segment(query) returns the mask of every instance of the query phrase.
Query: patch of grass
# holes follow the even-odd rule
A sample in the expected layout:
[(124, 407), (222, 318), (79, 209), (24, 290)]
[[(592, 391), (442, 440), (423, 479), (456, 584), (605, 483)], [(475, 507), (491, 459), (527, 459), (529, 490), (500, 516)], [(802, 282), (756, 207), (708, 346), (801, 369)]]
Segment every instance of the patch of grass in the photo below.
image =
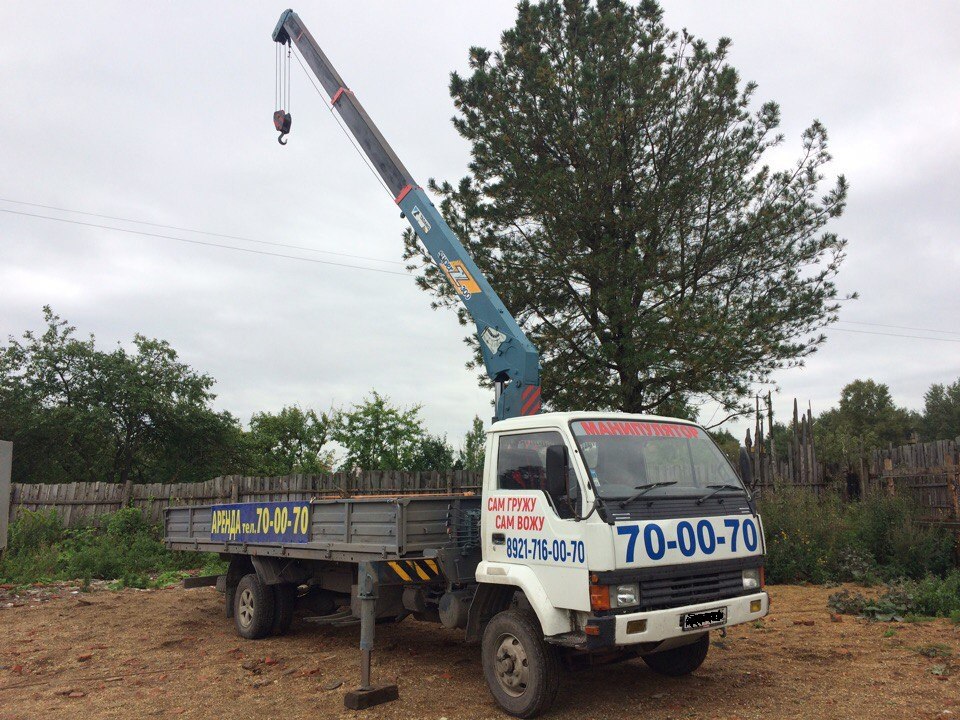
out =
[(919, 580), (904, 579), (886, 584), (883, 592), (875, 597), (868, 597), (859, 592), (853, 593), (845, 589), (831, 595), (828, 601), (829, 608), (840, 614), (852, 614), (879, 621), (925, 622), (939, 617), (960, 618), (960, 570), (955, 570), (943, 577), (929, 575)]
[(897, 634), (895, 629), (891, 628), (889, 628), (883, 633), (883, 637), (886, 638), (891, 638), (893, 637)]
[(953, 655), (953, 651), (949, 646), (942, 643), (935, 643), (915, 648), (914, 649), (920, 654), (929, 658), (947, 658)]
[(99, 527), (64, 528), (55, 512), (24, 512), (10, 529), (8, 549), (0, 560), (0, 581), (18, 584), (80, 579), (87, 589), (92, 579), (115, 580), (115, 586), (144, 588), (150, 585), (150, 576), (209, 566), (212, 574), (223, 572), (213, 569), (223, 565), (215, 555), (168, 551), (162, 542), (159, 528), (149, 523), (137, 508), (125, 508), (106, 517)]

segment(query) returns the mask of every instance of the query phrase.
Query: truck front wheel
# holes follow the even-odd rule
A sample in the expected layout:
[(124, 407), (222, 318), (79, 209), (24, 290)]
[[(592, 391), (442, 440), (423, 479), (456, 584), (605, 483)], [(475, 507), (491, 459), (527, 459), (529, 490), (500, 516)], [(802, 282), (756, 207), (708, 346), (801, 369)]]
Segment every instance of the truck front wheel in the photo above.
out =
[(654, 671), (661, 674), (674, 677), (684, 676), (691, 673), (700, 667), (707, 655), (710, 643), (709, 633), (704, 633), (694, 642), (686, 645), (642, 656), (643, 661)]
[(247, 639), (258, 639), (264, 637), (272, 632), (274, 624), (275, 597), (273, 588), (263, 583), (255, 573), (246, 574), (240, 581), (234, 595), (234, 616), (235, 624), (238, 634)]
[(482, 640), (482, 663), (487, 684), (498, 705), (509, 714), (523, 718), (532, 718), (547, 710), (555, 699), (560, 683), (560, 666), (556, 648), (546, 643), (535, 614), (522, 610), (505, 610), (494, 616), (485, 629)]

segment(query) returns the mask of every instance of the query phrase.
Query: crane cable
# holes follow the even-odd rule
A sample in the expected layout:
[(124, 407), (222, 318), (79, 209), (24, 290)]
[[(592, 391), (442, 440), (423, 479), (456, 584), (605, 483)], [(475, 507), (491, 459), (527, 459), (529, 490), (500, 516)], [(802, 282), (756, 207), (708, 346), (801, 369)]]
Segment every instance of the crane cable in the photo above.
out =
[(332, 103), (326, 99), (325, 95), (317, 86), (300, 57), (299, 54), (294, 56), (301, 67), (307, 79), (318, 95), (327, 107), (330, 113), (352, 146), (378, 182), (390, 198), (394, 200), (394, 195), (371, 163), (369, 159), (360, 147), (338, 116)]
[(291, 44), (288, 39), (287, 46), (287, 55), (284, 63), (282, 47), (281, 43), (276, 43), (275, 62), (275, 109), (273, 116), (275, 128), (279, 133), (278, 142), (282, 145), (286, 144), (285, 136), (290, 132), (292, 121), (292, 116), (290, 112), (290, 66)]

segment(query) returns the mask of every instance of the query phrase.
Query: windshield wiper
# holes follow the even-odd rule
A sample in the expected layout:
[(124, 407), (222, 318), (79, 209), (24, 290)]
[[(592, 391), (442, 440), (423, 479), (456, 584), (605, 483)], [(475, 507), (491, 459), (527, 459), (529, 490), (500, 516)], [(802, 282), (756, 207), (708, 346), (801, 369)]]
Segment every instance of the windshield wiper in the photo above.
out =
[(668, 481), (664, 482), (656, 482), (637, 486), (633, 489), (640, 491), (621, 501), (620, 506), (621, 508), (632, 502), (645, 494), (645, 493), (654, 488), (668, 486), (677, 484), (677, 481)]
[(745, 489), (739, 485), (729, 484), (713, 484), (705, 486), (713, 491), (699, 498), (695, 503), (699, 505), (720, 492), (724, 490), (736, 490), (741, 491), (747, 494)]

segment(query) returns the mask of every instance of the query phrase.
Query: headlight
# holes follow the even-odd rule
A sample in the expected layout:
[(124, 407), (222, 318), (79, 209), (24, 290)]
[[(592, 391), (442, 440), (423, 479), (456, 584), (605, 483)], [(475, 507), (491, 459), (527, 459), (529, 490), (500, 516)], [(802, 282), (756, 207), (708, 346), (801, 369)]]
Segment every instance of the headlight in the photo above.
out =
[(636, 583), (613, 586), (611, 586), (611, 605), (614, 607), (625, 607), (639, 605), (639, 585)]
[(760, 568), (752, 568), (743, 570), (742, 575), (743, 588), (749, 590), (756, 590), (761, 588), (761, 572)]

